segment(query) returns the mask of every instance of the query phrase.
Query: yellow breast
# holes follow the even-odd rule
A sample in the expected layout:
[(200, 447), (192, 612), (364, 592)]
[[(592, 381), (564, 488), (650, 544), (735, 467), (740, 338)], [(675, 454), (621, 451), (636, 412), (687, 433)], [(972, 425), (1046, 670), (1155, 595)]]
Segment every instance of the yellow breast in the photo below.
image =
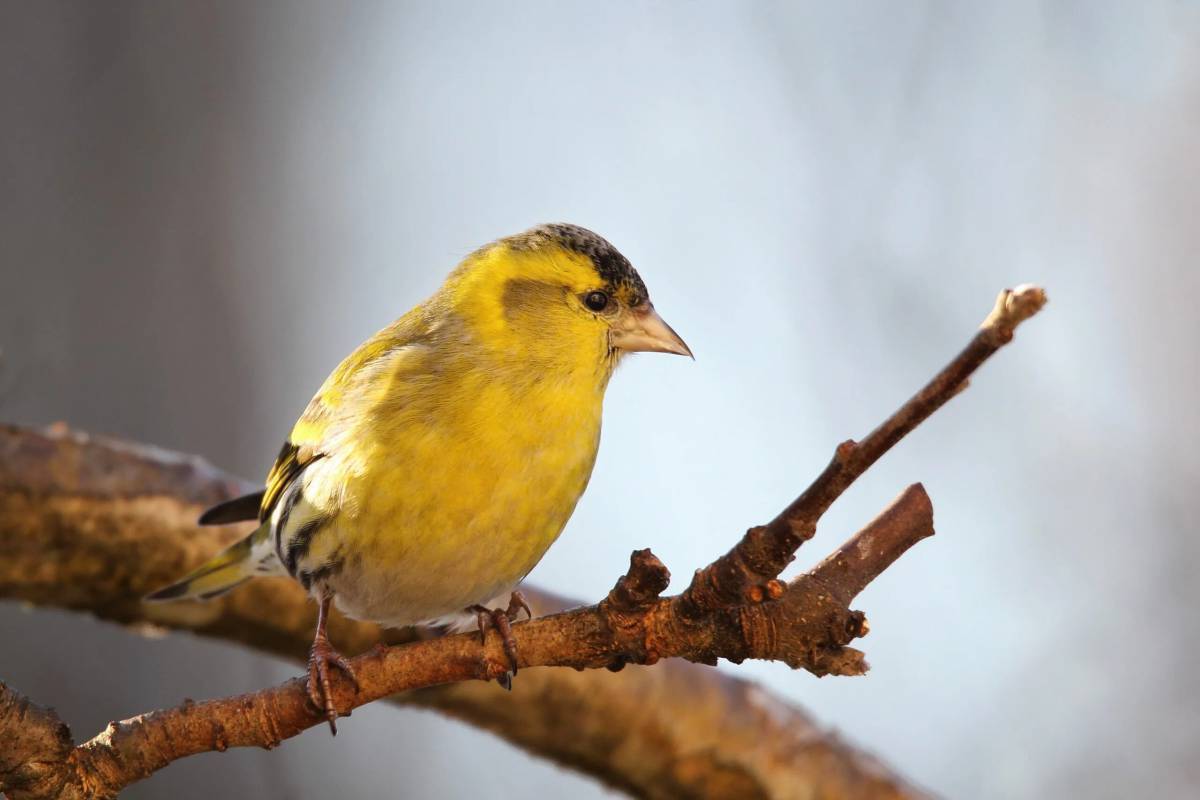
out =
[(322, 505), (338, 509), (328, 527), (314, 541), (306, 560), (311, 566), (338, 560), (342, 565), (329, 583), (341, 608), (353, 616), (400, 626), (457, 612), (510, 590), (532, 569), (561, 532), (587, 484), (597, 454), (604, 384), (586, 376), (510, 374), (490, 366), (455, 364), (432, 368), (388, 387), (389, 402), (381, 403), (338, 451), (310, 466), (305, 495)]

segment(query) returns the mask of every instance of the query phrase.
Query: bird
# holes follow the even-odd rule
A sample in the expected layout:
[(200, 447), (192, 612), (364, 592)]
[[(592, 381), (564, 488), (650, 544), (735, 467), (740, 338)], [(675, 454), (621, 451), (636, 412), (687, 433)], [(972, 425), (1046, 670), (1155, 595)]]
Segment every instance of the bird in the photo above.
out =
[[(688, 346), (656, 311), (642, 279), (626, 257), (600, 235), (577, 225), (554, 222), (494, 241), (465, 257), (433, 295), (365, 341), (333, 370), (304, 410), (280, 450), (261, 491), (218, 504), (199, 517), (202, 526), (257, 520), (254, 531), (181, 579), (146, 596), (150, 602), (214, 598), (257, 576), (286, 575), (299, 582), (319, 608), (307, 672), (308, 698), (337, 734), (330, 678), (337, 669), (358, 689), (352, 664), (333, 647), (326, 630), (331, 604), (349, 617), (391, 627), (477, 624), (482, 638), (490, 624), (500, 634), (509, 666), (500, 683), (510, 689), (518, 655), (510, 623), (531, 611), (516, 588), (559, 537), (589, 482), (599, 447), (603, 398), (616, 366), (631, 352), (659, 352), (694, 357)], [(486, 603), (508, 595), (507, 608), (491, 608)]]

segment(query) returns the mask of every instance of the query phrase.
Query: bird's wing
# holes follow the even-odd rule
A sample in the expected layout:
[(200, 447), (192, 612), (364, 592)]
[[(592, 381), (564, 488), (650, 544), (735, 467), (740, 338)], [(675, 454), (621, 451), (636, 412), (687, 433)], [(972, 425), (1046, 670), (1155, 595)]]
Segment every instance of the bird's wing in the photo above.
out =
[(252, 520), (258, 518), (265, 491), (259, 491), (218, 503), (205, 511), (198, 520), (199, 525), (222, 525), (236, 522)]
[(260, 520), (265, 521), (270, 515), (275, 505), (285, 490), (291, 483), (315, 457), (311, 448), (302, 447), (289, 440), (284, 443), (268, 475), (265, 489), (262, 494), (258, 514)]
[(259, 509), (259, 519), (266, 520), (287, 488), (311, 462), (337, 450), (358, 425), (365, 424), (373, 407), (395, 386), (387, 378), (397, 372), (417, 372), (423, 368), (423, 359), (417, 358), (413, 345), (419, 343), (428, 332), (422, 307), (418, 307), (374, 335), (344, 359), (325, 381), (296, 423), (269, 473)]

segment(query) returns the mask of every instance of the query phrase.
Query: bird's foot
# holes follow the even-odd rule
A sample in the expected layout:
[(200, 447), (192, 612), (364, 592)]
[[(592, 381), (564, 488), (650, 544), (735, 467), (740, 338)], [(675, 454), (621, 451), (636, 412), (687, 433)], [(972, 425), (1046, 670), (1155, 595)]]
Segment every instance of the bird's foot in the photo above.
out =
[(486, 643), (487, 627), (494, 627), (501, 637), (504, 651), (511, 669), (498, 678), (497, 682), (507, 690), (511, 690), (512, 678), (518, 672), (518, 655), (516, 643), (512, 633), (511, 623), (517, 620), (523, 610), (528, 620), (532, 618), (532, 612), (521, 592), (513, 591), (506, 609), (489, 609), (481, 605), (472, 606), (468, 610), (475, 613), (482, 643)]
[(337, 734), (336, 720), (338, 715), (333, 703), (330, 678), (331, 667), (335, 667), (343, 673), (357, 692), (360, 688), (356, 675), (349, 661), (334, 649), (326, 637), (318, 637), (313, 642), (308, 661), (308, 678), (307, 689), (310, 702), (319, 712), (323, 712), (329, 724), (332, 736)]

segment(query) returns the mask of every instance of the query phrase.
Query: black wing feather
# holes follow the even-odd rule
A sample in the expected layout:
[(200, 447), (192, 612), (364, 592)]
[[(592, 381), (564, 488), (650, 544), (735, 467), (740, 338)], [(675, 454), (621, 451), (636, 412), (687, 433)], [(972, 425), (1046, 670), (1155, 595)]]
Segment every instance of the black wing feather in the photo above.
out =
[(222, 502), (210, 508), (202, 514), (199, 520), (199, 525), (219, 525), (258, 519), (264, 496), (265, 489), (257, 492)]

